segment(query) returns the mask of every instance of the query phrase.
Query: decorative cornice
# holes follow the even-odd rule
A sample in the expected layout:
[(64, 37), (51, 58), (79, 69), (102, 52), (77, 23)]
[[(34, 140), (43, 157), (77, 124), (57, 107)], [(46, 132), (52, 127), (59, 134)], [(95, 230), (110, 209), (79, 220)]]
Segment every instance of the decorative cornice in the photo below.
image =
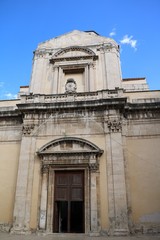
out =
[[(42, 165), (42, 170), (44, 165), (46, 168), (51, 167), (61, 167), (72, 166), (76, 168), (79, 167), (83, 167), (88, 168), (92, 171), (97, 171), (99, 167), (99, 157), (102, 155), (103, 151), (94, 144), (84, 139), (72, 137), (66, 137), (58, 139), (52, 141), (45, 145), (37, 152), (38, 156), (40, 156)], [(45, 169), (44, 167), (44, 171), (46, 171)], [(59, 149), (59, 151), (56, 150)]]
[(133, 103), (127, 103), (126, 107), (125, 105), (124, 117), (127, 119), (134, 120), (151, 119), (159, 119), (160, 117), (160, 102), (156, 101), (158, 102), (141, 103), (137, 104)]
[(81, 56), (67, 57), (54, 58), (50, 59), (50, 63), (54, 63), (53, 64), (56, 62), (71, 61), (86, 60), (90, 59), (97, 60), (98, 58), (99, 57), (95, 55), (93, 56), (88, 55), (86, 56)]
[[(98, 147), (94, 144), (87, 140), (75, 137), (64, 137), (52, 141), (48, 143), (41, 147), (39, 151), (36, 153), (39, 155), (51, 155), (49, 154), (56, 155), (75, 155), (81, 154), (79, 155), (91, 154), (99, 156), (102, 155), (103, 151)], [(67, 147), (60, 151), (58, 151), (54, 148), (58, 145), (61, 146), (63, 145), (70, 146), (69, 148)], [(74, 146), (75, 144), (80, 147), (79, 148), (78, 150), (73, 148), (73, 144)]]
[(27, 112), (32, 111), (36, 112), (36, 110), (51, 110), (51, 108), (54, 112), (60, 109), (65, 109), (70, 108), (68, 109), (92, 108), (93, 106), (94, 110), (96, 107), (100, 108), (119, 108), (117, 109), (124, 108), (124, 107), (127, 101), (127, 98), (122, 96), (122, 89), (119, 89), (115, 90), (107, 90), (92, 92), (87, 92), (81, 93), (81, 92), (61, 94), (45, 95), (35, 94), (37, 95), (26, 95), (22, 96), (21, 101), (21, 103), (17, 105), (19, 111)]

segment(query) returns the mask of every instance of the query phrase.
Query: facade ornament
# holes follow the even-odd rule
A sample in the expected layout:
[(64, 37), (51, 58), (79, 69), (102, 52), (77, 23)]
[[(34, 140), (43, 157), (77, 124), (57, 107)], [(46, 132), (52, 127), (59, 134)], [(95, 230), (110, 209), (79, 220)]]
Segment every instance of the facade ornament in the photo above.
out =
[(119, 52), (119, 45), (114, 44), (110, 42), (111, 43), (106, 43), (101, 45), (101, 46), (97, 48), (97, 51), (99, 51), (103, 53), (108, 52), (109, 52), (113, 49), (116, 49), (117, 52)]
[(122, 122), (119, 120), (108, 120), (107, 123), (107, 127), (108, 125), (109, 132), (121, 132), (122, 130)]
[(42, 174), (50, 172), (49, 171), (49, 165), (42, 165), (41, 170), (41, 172)]
[(32, 125), (24, 125), (22, 129), (22, 132), (24, 136), (27, 136), (31, 134), (34, 128), (34, 124), (30, 124)]
[(94, 172), (95, 171), (99, 170), (99, 163), (97, 162), (93, 163), (89, 163), (89, 167), (90, 171)]
[(48, 49), (40, 49), (35, 51), (34, 52), (34, 57), (37, 58), (42, 58), (48, 56), (52, 56), (53, 52), (52, 54), (52, 50)]
[(66, 93), (75, 93), (77, 88), (76, 83), (76, 81), (74, 79), (70, 78), (68, 79), (67, 80), (65, 87)]

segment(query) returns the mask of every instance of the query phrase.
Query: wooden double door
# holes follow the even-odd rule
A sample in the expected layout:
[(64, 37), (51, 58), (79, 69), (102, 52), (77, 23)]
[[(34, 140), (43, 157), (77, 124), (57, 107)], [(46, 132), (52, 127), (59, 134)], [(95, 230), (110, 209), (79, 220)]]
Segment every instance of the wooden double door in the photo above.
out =
[(56, 171), (55, 174), (55, 186), (54, 207), (54, 232), (79, 233), (83, 233), (84, 231), (84, 172), (82, 171)]

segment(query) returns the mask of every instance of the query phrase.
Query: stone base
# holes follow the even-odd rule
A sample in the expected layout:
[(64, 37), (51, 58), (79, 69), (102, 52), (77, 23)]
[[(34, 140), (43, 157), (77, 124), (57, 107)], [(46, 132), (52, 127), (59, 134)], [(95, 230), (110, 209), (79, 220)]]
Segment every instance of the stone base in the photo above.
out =
[(143, 224), (138, 224), (133, 227), (133, 230), (135, 234), (160, 234), (160, 226), (159, 224), (155, 224), (145, 223)]
[(10, 232), (10, 230), (12, 225), (8, 223), (0, 223), (0, 232)]
[(91, 232), (90, 231), (89, 236), (93, 237), (97, 237), (101, 235), (100, 234), (99, 232)]
[(10, 233), (13, 234), (20, 234), (27, 235), (32, 233), (30, 229), (25, 227), (21, 227), (15, 226), (11, 229)]
[(129, 230), (127, 229), (114, 229), (113, 232), (113, 236), (125, 236), (129, 235)]

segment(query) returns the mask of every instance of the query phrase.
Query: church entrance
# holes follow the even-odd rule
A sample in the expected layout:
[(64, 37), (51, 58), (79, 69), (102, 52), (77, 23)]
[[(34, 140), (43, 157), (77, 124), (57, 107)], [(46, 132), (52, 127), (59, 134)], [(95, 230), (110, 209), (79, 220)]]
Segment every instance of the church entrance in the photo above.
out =
[(54, 219), (53, 226), (54, 232), (63, 233), (84, 233), (84, 171), (55, 171), (55, 182), (54, 203)]

